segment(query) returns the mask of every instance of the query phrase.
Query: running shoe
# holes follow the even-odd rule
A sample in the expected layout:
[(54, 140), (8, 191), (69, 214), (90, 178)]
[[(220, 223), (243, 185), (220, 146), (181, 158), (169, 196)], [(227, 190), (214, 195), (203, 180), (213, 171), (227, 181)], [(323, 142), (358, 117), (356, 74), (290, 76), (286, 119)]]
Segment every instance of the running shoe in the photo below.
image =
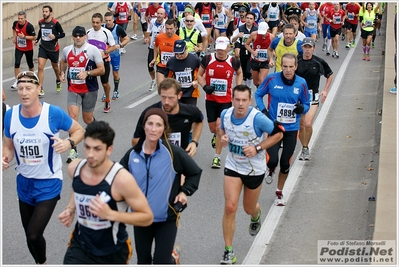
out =
[(377, 35), (381, 35), (381, 33), (379, 29), (377, 29)]
[(260, 230), (261, 226), (261, 218), (262, 210), (260, 209), (258, 213), (258, 217), (257, 220), (254, 221), (252, 218), (250, 218), (249, 233), (252, 236), (256, 236)]
[(213, 159), (212, 164), (212, 166), (211, 167), (215, 169), (220, 169), (221, 167), (221, 162), (220, 157), (215, 156)]
[(57, 82), (56, 85), (56, 91), (57, 93), (61, 91), (62, 89), (62, 83), (61, 82)]
[(397, 88), (395, 87), (393, 87), (390, 89), (390, 93), (395, 94), (397, 93)]
[(200, 54), (200, 58), (203, 58), (205, 56), (205, 52), (203, 50)]
[(221, 259), (220, 264), (227, 265), (231, 265), (235, 263), (236, 261), (236, 257), (233, 251), (227, 250), (225, 250), (224, 253), (222, 260)]
[(18, 89), (17, 80), (15, 80), (15, 81), (11, 86), (12, 89), (17, 90)]
[(179, 245), (175, 245), (172, 252), (172, 257), (174, 258), (175, 264), (180, 264), (180, 260), (181, 248)]
[(105, 103), (104, 109), (104, 113), (109, 113), (111, 111), (110, 102), (111, 101), (107, 102), (103, 102)]
[(353, 40), (351, 44), (351, 47), (354, 48), (355, 46), (355, 41)]
[(309, 148), (302, 148), (302, 152), (303, 158), (302, 160), (306, 160), (307, 161), (311, 159), (310, 152)]
[(346, 49), (350, 49), (351, 45), (349, 42), (345, 47)]
[(273, 181), (274, 171), (272, 171), (268, 170), (267, 173), (267, 174), (264, 179), (266, 184), (271, 184)]
[(366, 56), (366, 61), (370, 61), (370, 57), (367, 53)]
[(339, 56), (338, 51), (335, 51), (335, 58), (337, 58), (338, 60)]
[(331, 54), (329, 50), (326, 50), (326, 56), (330, 56)]
[(149, 87), (149, 91), (151, 92), (155, 90), (156, 84), (156, 80), (152, 80)]
[(69, 155), (66, 161), (66, 163), (69, 163), (78, 158), (78, 154), (75, 149), (70, 149)]
[(112, 100), (118, 100), (119, 98), (119, 91), (114, 91), (113, 93)]
[(363, 56), (362, 60), (366, 60), (366, 54), (363, 54)]
[(121, 54), (125, 54), (126, 53), (126, 49), (124, 47), (120, 48), (120, 50)]
[(322, 47), (322, 51), (325, 52), (327, 48), (327, 44), (324, 43)]
[(344, 41), (346, 37), (343, 33), (341, 39), (343, 41)]
[(39, 97), (41, 97), (45, 95), (44, 89), (43, 88), (39, 94)]
[(137, 40), (138, 38), (137, 34), (135, 34), (129, 38), (133, 39), (131, 40)]
[(216, 147), (216, 134), (214, 134), (211, 140), (211, 145), (214, 150)]
[(375, 48), (374, 42), (371, 43), (371, 48)]
[(105, 102), (106, 101), (106, 97), (105, 93), (104, 93), (101, 99), (102, 102)]
[(277, 206), (285, 206), (286, 204), (286, 203), (283, 199), (283, 197), (282, 190), (276, 190), (276, 194), (274, 204)]

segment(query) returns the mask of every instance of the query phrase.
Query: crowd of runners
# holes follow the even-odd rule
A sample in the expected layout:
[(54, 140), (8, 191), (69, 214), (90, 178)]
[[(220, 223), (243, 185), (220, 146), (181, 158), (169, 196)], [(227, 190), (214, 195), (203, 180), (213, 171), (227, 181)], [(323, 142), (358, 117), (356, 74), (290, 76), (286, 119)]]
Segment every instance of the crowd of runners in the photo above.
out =
[[(302, 146), (299, 160), (311, 161), (309, 144), (312, 134), (312, 124), (320, 104), (326, 100), (334, 75), (326, 57), (316, 56), (323, 54), (339, 60), (339, 46), (354, 50), (357, 33), (361, 35), (362, 60), (368, 61), (379, 32), (386, 3), (326, 2), (279, 3), (250, 2), (161, 2), (112, 2), (104, 4), (104, 13), (89, 14), (92, 26), (89, 30), (77, 24), (72, 31), (73, 44), (61, 48), (58, 41), (66, 35), (61, 24), (53, 15), (53, 8), (47, 4), (42, 7), (43, 18), (38, 19), (38, 33), (27, 19), (27, 11), (20, 11), (12, 27), (15, 47), (14, 82), (10, 88), (17, 90), (21, 103), (5, 112), (3, 104), (4, 137), (2, 167), (7, 170), (12, 159), (16, 159), (17, 187), (21, 217), (29, 250), (37, 264), (46, 264), (46, 244), (43, 233), (59, 198), (62, 187), (62, 165), (60, 153), (68, 151), (68, 174), (73, 180), (73, 192), (65, 210), (59, 216), (61, 223), (69, 228), (76, 214), (77, 220), (64, 260), (64, 264), (113, 263), (129, 263), (132, 248), (126, 224), (134, 225), (134, 242), (139, 264), (179, 264), (180, 247), (175, 244), (179, 215), (187, 205), (187, 198), (198, 190), (202, 170), (193, 159), (203, 131), (204, 115), (197, 105), (199, 98), (204, 95), (206, 116), (212, 138), (209, 144), (216, 150), (209, 165), (216, 170), (224, 166), (224, 187), (225, 203), (222, 223), (225, 246), (220, 264), (233, 264), (237, 261), (233, 248), (236, 213), (241, 190), (244, 210), (250, 217), (249, 234), (255, 237), (261, 228), (261, 206), (258, 201), (264, 180), (269, 185), (277, 175), (274, 205), (287, 206), (283, 194), (298, 136)], [(113, 149), (114, 130), (105, 122), (96, 120), (93, 114), (99, 93), (106, 113), (111, 112), (111, 102), (119, 99), (122, 78), (119, 71), (127, 43), (139, 39), (149, 47), (147, 61), (135, 65), (147, 68), (150, 82), (148, 91), (158, 91), (159, 101), (143, 110), (132, 138), (132, 146), (118, 164), (109, 159)], [(56, 92), (61, 92), (64, 84), (67, 88), (67, 111), (46, 102), (43, 85), (45, 64), (48, 58), (54, 71)], [(33, 58), (34, 46), (38, 46), (38, 64), (36, 74)], [(83, 141), (83, 159), (78, 159), (77, 143)], [(21, 59), (25, 55), (29, 71), (21, 71)], [(59, 130), (70, 132), (66, 140), (59, 138)], [(127, 36), (128, 23), (133, 24), (133, 36)], [(228, 151), (224, 165), (221, 156), (224, 146)], [(86, 130), (78, 123), (80, 109)], [(319, 89), (321, 76), (326, 79), (324, 87)], [(155, 252), (150, 251), (155, 240)], [(257, 107), (250, 106), (253, 98)], [(321, 44), (316, 52), (316, 41)], [(141, 37), (138, 31), (139, 26), (143, 33)]]

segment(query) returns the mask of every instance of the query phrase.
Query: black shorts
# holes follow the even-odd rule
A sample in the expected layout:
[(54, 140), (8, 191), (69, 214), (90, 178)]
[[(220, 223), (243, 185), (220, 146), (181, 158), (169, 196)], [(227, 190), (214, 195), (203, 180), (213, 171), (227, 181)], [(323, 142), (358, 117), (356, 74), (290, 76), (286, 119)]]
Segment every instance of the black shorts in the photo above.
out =
[(330, 26), (330, 34), (331, 38), (333, 38), (337, 35), (341, 35), (341, 28), (337, 29), (335, 29)]
[(367, 36), (371, 36), (373, 35), (373, 31), (366, 31), (362, 29), (361, 32), (361, 38), (366, 39), (369, 37)]
[(349, 30), (350, 30), (354, 33), (356, 32), (358, 24), (353, 24), (347, 21), (346, 22), (346, 29)]
[(156, 68), (156, 72), (161, 73), (163, 76), (165, 73), (166, 68), (164, 67), (157, 66)]
[(132, 255), (132, 248), (130, 238), (128, 238), (122, 246), (120, 250), (108, 255), (100, 256), (94, 255), (84, 250), (75, 239), (76, 238), (72, 237), (68, 248), (65, 254), (63, 264), (107, 264), (128, 264), (130, 259)]
[(105, 74), (104, 72), (104, 74), (100, 76), (101, 83), (104, 84), (108, 83), (109, 82), (110, 66), (110, 62), (108, 61), (104, 61)]
[(271, 21), (267, 22), (268, 25), (270, 29), (274, 29), (272, 28), (277, 27), (280, 25), (280, 21), (278, 20), (274, 21)]
[(232, 104), (231, 102), (225, 103), (218, 103), (214, 101), (212, 101), (206, 100), (206, 107), (207, 117), (208, 123), (214, 122), (218, 119), (216, 118), (220, 118), (221, 112), (225, 109), (231, 108)]
[(30, 70), (34, 68), (33, 57), (34, 53), (33, 50), (26, 51), (22, 51), (18, 49), (15, 49), (15, 59), (14, 68), (20, 68), (20, 66), (21, 60), (24, 54), (25, 54), (27, 64)]
[(230, 169), (226, 168), (224, 168), (224, 175), (227, 176), (240, 178), (245, 186), (250, 189), (252, 189), (252, 190), (257, 188), (262, 184), (265, 174), (252, 176), (247, 175), (243, 175), (236, 172)]
[(179, 101), (181, 103), (190, 104), (192, 105), (197, 106), (197, 98), (193, 97), (181, 97)]
[(230, 21), (226, 30), (226, 35), (228, 36), (232, 36), (232, 35), (234, 31), (234, 21)]
[(251, 59), (251, 64), (250, 62), (251, 68), (251, 70), (260, 72), (260, 69), (269, 69), (269, 65), (268, 61), (261, 62)]
[(59, 51), (48, 51), (43, 48), (40, 46), (39, 45), (38, 54), (38, 58), (40, 58), (51, 59), (49, 60), (53, 63), (58, 63), (59, 59)]

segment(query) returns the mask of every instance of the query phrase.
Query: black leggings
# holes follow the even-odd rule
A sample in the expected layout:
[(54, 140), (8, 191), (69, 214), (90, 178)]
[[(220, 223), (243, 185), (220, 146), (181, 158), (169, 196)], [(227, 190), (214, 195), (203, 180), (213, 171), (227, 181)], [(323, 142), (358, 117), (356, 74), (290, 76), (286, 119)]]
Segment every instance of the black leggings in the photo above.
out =
[(278, 164), (278, 154), (280, 147), (281, 142), (283, 142), (283, 149), (281, 154), (280, 163), (280, 172), (287, 174), (289, 171), (290, 165), (297, 141), (298, 131), (287, 131), (283, 133), (283, 139), (273, 146), (267, 149), (268, 158), (267, 165), (270, 170), (274, 171)]
[(46, 242), (43, 236), (44, 231), (50, 219), (55, 208), (57, 201), (61, 198), (58, 196), (52, 199), (40, 202), (33, 206), (19, 200), (19, 204), (20, 214), (27, 241), (28, 248), (31, 254), (35, 260), (36, 264), (42, 264), (46, 262)]
[[(142, 227), (134, 226), (134, 235), (138, 264), (175, 264), (172, 254), (173, 249), (177, 232), (176, 221), (172, 220), (173, 221), (159, 222), (154, 223), (147, 227)], [(153, 259), (151, 254), (152, 244), (155, 238), (155, 249)]]

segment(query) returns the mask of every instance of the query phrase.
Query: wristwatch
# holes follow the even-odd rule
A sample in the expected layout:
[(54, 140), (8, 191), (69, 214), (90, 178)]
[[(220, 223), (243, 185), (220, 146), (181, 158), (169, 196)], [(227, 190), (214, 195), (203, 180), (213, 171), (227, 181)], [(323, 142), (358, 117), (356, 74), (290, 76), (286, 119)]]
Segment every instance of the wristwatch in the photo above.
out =
[(193, 140), (190, 141), (193, 143), (195, 143), (196, 147), (198, 147), (199, 143), (197, 141)]
[(90, 76), (91, 75), (90, 71), (87, 71), (87, 75)]
[(72, 148), (76, 147), (75, 146), (75, 142), (71, 139), (70, 138), (66, 139), (69, 140), (71, 147)]
[(259, 145), (258, 145), (255, 147), (257, 152), (258, 153), (262, 151), (262, 147)]

